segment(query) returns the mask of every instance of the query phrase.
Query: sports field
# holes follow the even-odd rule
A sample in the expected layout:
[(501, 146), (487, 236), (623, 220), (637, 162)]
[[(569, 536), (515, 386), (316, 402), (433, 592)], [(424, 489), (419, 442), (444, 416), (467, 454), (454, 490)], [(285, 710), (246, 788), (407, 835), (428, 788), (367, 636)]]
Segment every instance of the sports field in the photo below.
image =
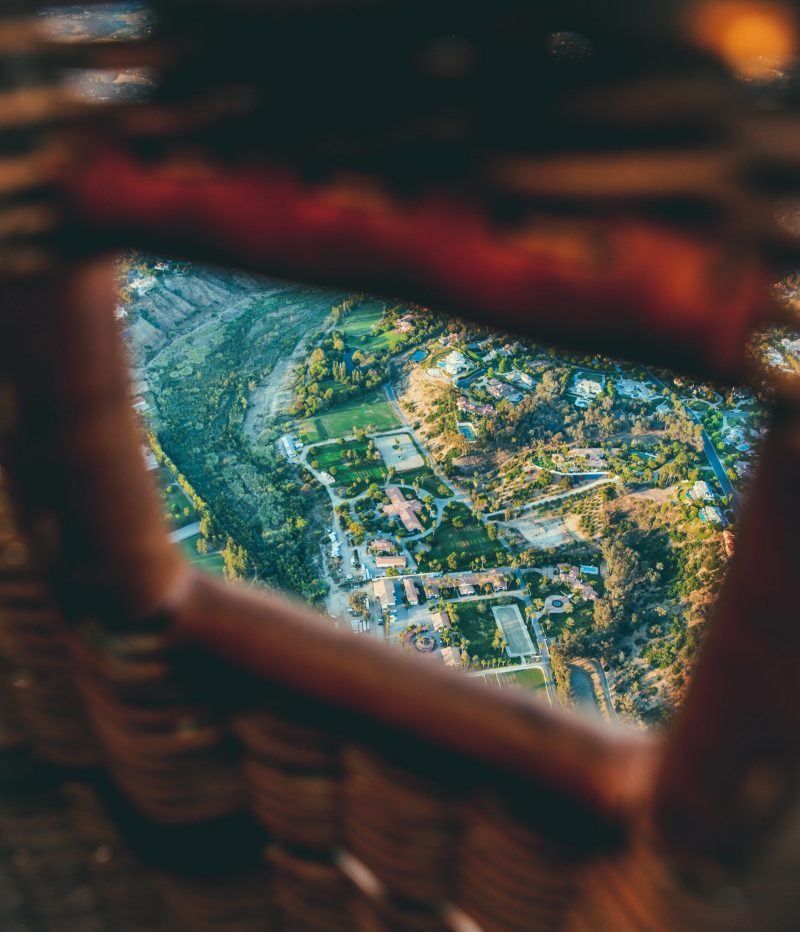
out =
[(516, 605), (494, 605), (491, 609), (495, 619), (502, 632), (507, 645), (506, 651), (510, 657), (520, 657), (533, 654), (535, 649), (519, 609)]
[(399, 421), (381, 389), (377, 389), (320, 414), (302, 421), (296, 431), (305, 444), (310, 444), (350, 434), (356, 428), (378, 431), (386, 431), (401, 426)]
[(531, 692), (546, 695), (546, 687), (544, 671), (539, 667), (532, 667), (527, 669), (516, 671), (512, 668), (506, 671), (502, 669), (487, 671), (480, 676), (486, 684), (501, 688), (521, 688)]

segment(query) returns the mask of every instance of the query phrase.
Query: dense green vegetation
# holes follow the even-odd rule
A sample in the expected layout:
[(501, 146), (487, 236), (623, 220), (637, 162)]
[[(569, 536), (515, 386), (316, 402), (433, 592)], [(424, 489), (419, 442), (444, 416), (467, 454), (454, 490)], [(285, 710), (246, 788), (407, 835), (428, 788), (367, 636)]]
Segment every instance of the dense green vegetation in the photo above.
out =
[(201, 531), (210, 550), (221, 549), (227, 576), (249, 576), (311, 598), (318, 597), (325, 588), (313, 569), (317, 562), (320, 526), (308, 519), (309, 510), (321, 500), (319, 486), (298, 484), (295, 470), (274, 451), (275, 432), (265, 434), (256, 448), (244, 436), (243, 425), (250, 391), (311, 327), (318, 326), (331, 308), (331, 294), (307, 288), (298, 296), (305, 311), (288, 319), (280, 313), (283, 294), (253, 302), (237, 316), (220, 323), (201, 340), (190, 336), (172, 341), (153, 367), (154, 431), (177, 473), (201, 500)]
[(196, 521), (198, 517), (198, 513), (191, 500), (167, 469), (162, 467), (156, 472), (160, 489), (164, 513), (169, 523), (174, 529)]

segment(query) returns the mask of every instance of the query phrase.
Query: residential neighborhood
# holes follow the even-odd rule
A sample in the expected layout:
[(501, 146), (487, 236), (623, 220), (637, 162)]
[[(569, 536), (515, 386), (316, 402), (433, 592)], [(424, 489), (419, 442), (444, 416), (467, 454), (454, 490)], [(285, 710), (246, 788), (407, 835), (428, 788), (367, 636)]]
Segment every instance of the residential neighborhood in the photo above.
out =
[[(427, 308), (279, 283), (257, 286), (171, 262), (135, 262), (125, 271), (127, 285), (116, 321), (132, 348), (131, 402), (147, 433), (145, 456), (160, 487), (176, 543), (196, 566), (239, 579), (289, 590), (323, 609), (334, 623), (496, 688), (519, 687), (545, 702), (572, 705), (646, 726), (666, 721), (682, 700), (707, 614), (735, 546), (737, 518), (752, 475), (765, 422), (763, 407), (754, 392), (693, 383), (666, 371), (637, 367), (601, 356), (571, 355), (437, 314)], [(761, 350), (787, 368), (797, 364), (796, 338), (779, 333), (765, 338)], [(176, 294), (194, 311), (175, 315)]]

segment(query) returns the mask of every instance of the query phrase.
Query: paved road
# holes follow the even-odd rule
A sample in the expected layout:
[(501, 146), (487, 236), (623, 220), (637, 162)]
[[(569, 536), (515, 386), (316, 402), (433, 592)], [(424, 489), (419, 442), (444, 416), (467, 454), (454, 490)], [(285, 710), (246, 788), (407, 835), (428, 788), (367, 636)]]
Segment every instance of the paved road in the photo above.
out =
[(180, 542), (199, 533), (200, 529), (200, 523), (198, 521), (171, 532), (169, 536), (170, 541), (175, 542)]
[[(704, 452), (719, 482), (723, 492), (729, 498), (734, 510), (738, 510), (740, 503), (740, 496), (731, 482), (714, 446), (702, 423), (700, 416), (690, 408), (682, 398), (678, 396), (680, 403), (693, 422), (700, 426)], [(674, 391), (654, 374), (650, 373), (652, 379), (657, 383), (672, 393)]]

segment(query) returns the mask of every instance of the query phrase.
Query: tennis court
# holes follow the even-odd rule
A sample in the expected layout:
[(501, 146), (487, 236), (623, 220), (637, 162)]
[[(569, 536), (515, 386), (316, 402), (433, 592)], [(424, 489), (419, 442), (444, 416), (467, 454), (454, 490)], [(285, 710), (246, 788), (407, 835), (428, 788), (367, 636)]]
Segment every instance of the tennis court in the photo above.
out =
[(511, 657), (519, 657), (534, 654), (535, 649), (519, 609), (516, 605), (492, 606), (492, 611), (495, 619), (502, 632), (507, 645), (506, 652)]

